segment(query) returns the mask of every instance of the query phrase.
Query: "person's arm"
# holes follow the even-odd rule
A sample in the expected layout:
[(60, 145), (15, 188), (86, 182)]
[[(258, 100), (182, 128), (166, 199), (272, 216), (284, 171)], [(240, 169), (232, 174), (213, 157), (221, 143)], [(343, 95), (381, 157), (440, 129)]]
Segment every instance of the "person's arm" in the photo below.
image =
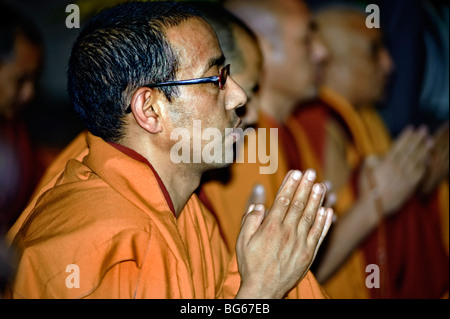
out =
[(359, 191), (359, 196), (348, 212), (333, 225), (333, 230), (328, 239), (327, 244), (319, 261), (315, 274), (318, 281), (323, 283), (338, 269), (345, 260), (358, 246), (361, 242), (378, 224), (380, 219), (396, 212), (411, 196), (424, 176), (426, 164), (430, 148), (426, 131), (422, 129), (415, 131), (407, 128), (396, 141), (387, 155), (382, 159), (368, 158), (364, 164), (360, 174)]
[(326, 247), (325, 247), (314, 274), (319, 283), (324, 283), (342, 264), (367, 235), (377, 226), (379, 219), (374, 199), (370, 196), (358, 199), (349, 211), (333, 225), (333, 229), (328, 238)]
[(321, 207), (326, 191), (325, 184), (314, 184), (315, 172), (309, 170), (303, 175), (297, 170), (288, 174), (266, 216), (264, 206), (260, 204), (251, 206), (243, 219), (241, 230), (238, 237), (236, 249), (239, 271), (241, 278), (241, 285), (236, 298), (281, 298), (301, 281), (308, 271), (327, 232), (330, 227), (333, 213), (332, 209), (326, 209)]
[(428, 178), (423, 180), (420, 189), (421, 195), (427, 196), (433, 192), (440, 183), (448, 177), (449, 171), (449, 123), (447, 122), (441, 126), (433, 136), (433, 140), (434, 144), (431, 153), (430, 160), (427, 166), (427, 174)]

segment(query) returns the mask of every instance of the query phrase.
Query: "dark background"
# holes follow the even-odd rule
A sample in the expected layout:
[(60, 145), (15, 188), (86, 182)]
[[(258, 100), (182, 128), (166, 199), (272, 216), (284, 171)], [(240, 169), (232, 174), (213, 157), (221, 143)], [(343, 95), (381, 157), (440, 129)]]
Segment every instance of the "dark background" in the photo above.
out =
[(65, 24), (66, 15), (65, 10), (67, 5), (75, 2), (62, 0), (54, 1), (43, 1), (19, 0), (17, 1), (3, 1), (20, 9), (36, 22), (43, 36), (45, 48), (45, 60), (42, 75), (38, 85), (36, 99), (26, 109), (24, 114), (25, 120), (28, 125), (32, 140), (40, 147), (52, 149), (62, 147), (66, 144), (82, 129), (82, 125), (72, 110), (66, 88), (66, 76), (67, 64), (72, 44), (81, 29), (68, 29)]

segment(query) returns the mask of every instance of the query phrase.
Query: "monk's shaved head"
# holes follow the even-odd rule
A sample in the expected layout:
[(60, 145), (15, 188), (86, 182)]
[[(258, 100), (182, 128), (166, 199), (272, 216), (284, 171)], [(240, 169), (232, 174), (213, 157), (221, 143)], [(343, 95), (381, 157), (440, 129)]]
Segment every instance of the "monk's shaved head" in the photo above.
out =
[(366, 14), (357, 9), (349, 8), (328, 8), (318, 12), (315, 17), (319, 27), (319, 33), (329, 51), (329, 62), (326, 74), (325, 84), (333, 89), (348, 99), (355, 105), (377, 102), (382, 97), (388, 76), (392, 70), (392, 62), (382, 40), (382, 35), (379, 29), (371, 29), (366, 27)]
[(280, 121), (284, 121), (297, 104), (314, 97), (317, 92), (317, 70), (326, 54), (314, 33), (314, 24), (307, 6), (302, 0), (228, 0), (225, 4), (231, 11), (245, 22), (257, 35), (263, 55), (263, 61), (264, 77), (261, 84), (261, 107), (269, 114)]
[(365, 22), (366, 18), (364, 14), (356, 9), (344, 8), (339, 9), (328, 9), (317, 13), (316, 18), (317, 22), (320, 26), (320, 32), (326, 44), (330, 50), (330, 54), (341, 59), (350, 60), (352, 59), (352, 53), (355, 49), (366, 50), (368, 42), (364, 40), (372, 34), (374, 33), (366, 27)]
[(282, 38), (283, 26), (282, 21), (290, 18), (297, 19), (299, 18), (299, 12), (309, 16), (309, 10), (303, 1), (297, 0), (231, 0), (226, 2), (226, 6), (250, 26), (255, 33), (264, 41), (267, 41), (272, 46), (277, 49), (278, 57), (283, 58), (282, 54), (285, 49)]
[[(283, 50), (283, 42), (280, 36), (282, 30), (278, 19), (288, 12), (283, 5), (276, 5), (275, 1), (265, 0), (252, 0), (246, 1), (232, 0), (227, 2), (227, 7), (248, 24), (257, 35), (265, 41), (268, 41), (272, 46), (276, 47), (280, 50)], [(289, 1), (283, 0), (279, 1), (289, 3)]]

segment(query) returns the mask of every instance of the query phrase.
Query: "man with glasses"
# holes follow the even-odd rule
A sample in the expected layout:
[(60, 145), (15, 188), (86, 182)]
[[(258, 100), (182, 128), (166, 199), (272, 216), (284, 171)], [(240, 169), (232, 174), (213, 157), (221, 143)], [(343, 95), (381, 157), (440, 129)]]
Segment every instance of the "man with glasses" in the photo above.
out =
[[(144, 3), (134, 2), (105, 10), (90, 21), (83, 30), (74, 45), (69, 63), (69, 92), (75, 108), (89, 130), (87, 137), (88, 152), (82, 160), (69, 160), (63, 173), (51, 181), (54, 185), (34, 199), (30, 210), (25, 211), (8, 236), (19, 253), (17, 276), (11, 286), (10, 296), (16, 298), (201, 298), (233, 297), (244, 298), (282, 298), (292, 289), (292, 297), (303, 296), (312, 283), (297, 285), (305, 276), (330, 225), (332, 211), (320, 207), (325, 191), (323, 185), (316, 184), (298, 171), (290, 172), (281, 187), (278, 198), (267, 214), (261, 205), (252, 205), (244, 218), (233, 263), (228, 267), (229, 258), (214, 220), (192, 193), (198, 187), (202, 173), (212, 167), (207, 162), (174, 164), (170, 159), (170, 150), (176, 142), (171, 139), (173, 129), (182, 127), (192, 132), (194, 120), (201, 120), (203, 126), (224, 131), (240, 124), (235, 109), (246, 103), (245, 94), (229, 74), (229, 67), (224, 65), (224, 58), (213, 29), (197, 12), (182, 4), (161, 2)], [(219, 142), (222, 147), (232, 141), (232, 136), (226, 136)]]

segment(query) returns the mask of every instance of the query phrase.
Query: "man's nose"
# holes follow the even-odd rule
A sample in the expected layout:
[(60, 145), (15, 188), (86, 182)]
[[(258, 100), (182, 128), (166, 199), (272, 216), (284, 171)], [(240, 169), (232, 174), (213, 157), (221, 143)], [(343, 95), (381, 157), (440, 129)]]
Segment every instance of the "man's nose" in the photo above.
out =
[(380, 51), (380, 63), (381, 67), (386, 75), (388, 75), (392, 73), (394, 71), (395, 65), (391, 56), (389, 52), (385, 47), (384, 49)]
[(311, 57), (313, 62), (318, 64), (323, 62), (327, 60), (329, 56), (329, 52), (328, 49), (318, 35), (315, 35), (313, 38), (311, 52)]
[(231, 76), (229, 76), (227, 80), (227, 85), (226, 89), (227, 93), (226, 105), (225, 106), (227, 110), (230, 110), (238, 108), (244, 106), (247, 102), (247, 97), (245, 91), (233, 80)]

